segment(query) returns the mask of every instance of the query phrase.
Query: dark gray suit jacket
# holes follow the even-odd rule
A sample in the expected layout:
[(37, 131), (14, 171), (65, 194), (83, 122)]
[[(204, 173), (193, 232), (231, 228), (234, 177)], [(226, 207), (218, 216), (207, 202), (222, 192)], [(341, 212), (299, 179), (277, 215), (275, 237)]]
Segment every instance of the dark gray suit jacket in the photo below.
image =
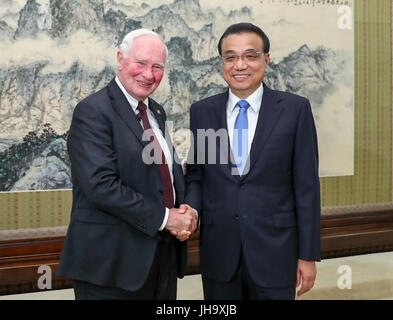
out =
[[(201, 217), (200, 240), (200, 268), (202, 276), (221, 281), (229, 281), (236, 271), (241, 252), (243, 252), (246, 263), (253, 280), (262, 287), (295, 286), (297, 263), (298, 259), (313, 260), (320, 260), (320, 189), (318, 173), (318, 151), (316, 131), (309, 101), (303, 97), (270, 89), (264, 85), (264, 92), (256, 129), (249, 156), (250, 171), (242, 177), (233, 174), (234, 167), (229, 160), (226, 165), (224, 157), (230, 158), (230, 148), (216, 153), (215, 163), (210, 162), (208, 140), (200, 141), (197, 135), (198, 130), (212, 129), (216, 132), (227, 128), (226, 110), (228, 92), (207, 98), (192, 105), (190, 113), (190, 127), (194, 135), (193, 158), (188, 160), (186, 183), (186, 202), (197, 210)], [(216, 150), (220, 150), (222, 144), (229, 146), (228, 135), (215, 140)]]
[[(142, 151), (149, 142), (142, 140), (143, 129), (121, 90), (113, 79), (106, 87), (80, 102), (75, 108), (67, 143), (71, 164), (73, 187), (73, 202), (71, 218), (57, 274), (63, 276), (104, 286), (117, 287), (132, 291), (139, 289), (147, 278), (153, 262), (158, 241), (157, 232), (164, 219), (165, 209), (162, 204), (163, 188), (158, 166), (154, 164), (148, 165), (142, 161)], [(173, 171), (177, 205), (184, 203), (184, 179), (181, 166), (174, 162)], [(161, 106), (149, 97), (149, 107), (154, 114), (162, 131), (165, 131), (165, 112)], [(176, 239), (178, 254), (178, 276), (182, 278), (186, 261), (186, 245)], [(168, 146), (173, 149), (171, 142)]]

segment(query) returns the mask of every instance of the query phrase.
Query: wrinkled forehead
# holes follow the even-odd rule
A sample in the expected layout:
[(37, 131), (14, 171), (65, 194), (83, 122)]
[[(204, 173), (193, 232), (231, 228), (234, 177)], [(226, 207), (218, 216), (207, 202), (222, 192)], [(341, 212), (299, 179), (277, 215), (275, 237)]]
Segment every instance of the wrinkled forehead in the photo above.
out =
[(130, 49), (129, 54), (135, 58), (144, 59), (154, 58), (161, 59), (165, 62), (167, 53), (166, 47), (162, 40), (158, 37), (153, 35), (142, 35), (135, 38)]

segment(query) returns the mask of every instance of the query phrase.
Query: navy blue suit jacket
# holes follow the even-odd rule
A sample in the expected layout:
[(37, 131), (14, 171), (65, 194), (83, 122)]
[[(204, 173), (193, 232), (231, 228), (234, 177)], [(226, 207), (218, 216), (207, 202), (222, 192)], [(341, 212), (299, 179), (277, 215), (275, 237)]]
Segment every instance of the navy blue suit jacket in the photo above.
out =
[[(318, 171), (318, 157), (317, 136), (310, 104), (307, 99), (293, 94), (272, 90), (264, 84), (264, 92), (256, 129), (249, 156), (249, 172), (241, 177), (235, 174), (236, 170), (231, 161), (229, 142), (227, 131), (226, 107), (229, 91), (205, 99), (192, 105), (190, 111), (190, 128), (194, 136), (194, 141), (189, 155), (186, 180), (186, 202), (196, 209), (201, 216), (200, 239), (200, 271), (203, 276), (220, 281), (229, 281), (237, 269), (240, 255), (242, 251), (251, 276), (258, 285), (266, 287), (290, 286), (295, 284), (298, 259), (319, 261), (320, 257), (320, 189)], [(209, 129), (219, 133), (218, 137), (209, 142), (200, 134)], [(213, 153), (212, 145), (216, 146), (216, 154)], [(227, 157), (229, 164), (225, 164)]]
[[(148, 276), (154, 260), (158, 241), (157, 232), (164, 219), (165, 209), (163, 205), (163, 185), (157, 164), (146, 164), (142, 158), (142, 151), (150, 142), (142, 138), (143, 129), (123, 93), (113, 79), (106, 87), (83, 100), (75, 108), (67, 143), (71, 164), (73, 187), (73, 201), (71, 218), (57, 274), (72, 279), (82, 280), (103, 286), (117, 287), (132, 291), (138, 290), (144, 283)], [(185, 188), (183, 172), (178, 160), (173, 165), (174, 182), (176, 193), (176, 206), (184, 202), (184, 194)], [(149, 107), (154, 114), (163, 133), (166, 119), (164, 108), (149, 97)], [(182, 278), (186, 262), (186, 244), (175, 239), (178, 253), (178, 276)], [(168, 140), (170, 147), (174, 148)]]

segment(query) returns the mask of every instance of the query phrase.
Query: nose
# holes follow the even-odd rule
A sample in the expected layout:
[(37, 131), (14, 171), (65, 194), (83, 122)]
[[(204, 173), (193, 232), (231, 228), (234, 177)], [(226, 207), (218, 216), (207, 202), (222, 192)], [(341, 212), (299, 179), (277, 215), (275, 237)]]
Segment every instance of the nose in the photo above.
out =
[(235, 63), (234, 64), (234, 68), (237, 70), (243, 70), (247, 68), (248, 66), (244, 59), (242, 58), (244, 57), (239, 56)]
[(152, 69), (152, 67), (150, 66), (146, 66), (143, 71), (142, 73), (143, 77), (144, 77), (148, 80), (150, 80), (154, 79), (154, 75)]

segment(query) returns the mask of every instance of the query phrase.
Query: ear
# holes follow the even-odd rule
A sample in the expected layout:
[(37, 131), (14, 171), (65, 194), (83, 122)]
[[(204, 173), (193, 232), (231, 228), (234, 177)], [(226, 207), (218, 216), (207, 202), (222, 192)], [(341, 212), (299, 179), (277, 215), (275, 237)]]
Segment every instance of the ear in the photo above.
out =
[(121, 71), (123, 67), (123, 63), (124, 59), (122, 54), (120, 50), (118, 50), (117, 53), (117, 67), (118, 71)]
[(267, 72), (267, 67), (269, 62), (270, 56), (269, 52), (268, 54), (267, 52), (265, 55), (265, 72)]
[(265, 61), (266, 67), (268, 65), (270, 57), (270, 53), (266, 53), (265, 56)]

